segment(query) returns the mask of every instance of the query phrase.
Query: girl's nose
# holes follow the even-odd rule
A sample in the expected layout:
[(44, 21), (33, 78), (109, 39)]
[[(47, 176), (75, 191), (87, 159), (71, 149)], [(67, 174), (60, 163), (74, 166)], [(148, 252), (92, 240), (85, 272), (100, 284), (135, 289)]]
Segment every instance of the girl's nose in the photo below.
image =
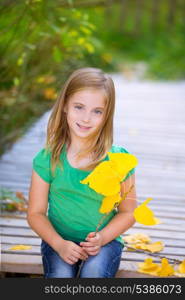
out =
[(84, 113), (84, 114), (82, 118), (83, 121), (86, 122), (90, 121), (90, 113)]

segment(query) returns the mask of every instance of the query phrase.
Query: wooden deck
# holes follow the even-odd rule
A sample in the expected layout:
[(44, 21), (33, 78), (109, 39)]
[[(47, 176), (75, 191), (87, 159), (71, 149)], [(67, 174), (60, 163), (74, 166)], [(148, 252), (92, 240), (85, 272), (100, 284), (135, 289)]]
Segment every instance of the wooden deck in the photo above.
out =
[[(113, 75), (117, 94), (117, 100), (115, 124), (115, 136), (114, 143), (121, 145), (138, 157), (139, 164), (136, 170), (136, 183), (138, 202), (143, 202), (148, 196), (153, 198), (149, 205), (163, 223), (155, 226), (143, 226), (137, 223), (125, 234), (142, 233), (148, 234), (153, 241), (161, 241), (165, 242), (165, 248), (160, 254), (166, 257), (181, 260), (185, 259), (185, 182), (185, 128), (184, 119), (185, 107), (184, 82), (174, 83), (162, 83), (126, 81), (119, 75)], [(40, 238), (28, 227), (24, 212), (1, 217), (2, 251), (2, 259), (1, 272), (10, 272), (42, 275), (43, 271), (40, 252)], [(27, 199), (30, 180), (32, 158), (44, 143), (46, 125), (50, 111), (48, 112), (13, 146), (11, 150), (3, 155), (0, 162), (0, 180), (1, 186), (10, 188), (11, 190), (23, 192)], [(120, 268), (116, 277), (150, 277), (144, 274), (137, 273), (137, 263), (142, 261), (149, 255), (128, 251), (124, 249)], [(33, 246), (30, 250), (14, 251), (8, 249), (15, 244), (24, 244)], [(158, 257), (153, 260), (159, 262)]]

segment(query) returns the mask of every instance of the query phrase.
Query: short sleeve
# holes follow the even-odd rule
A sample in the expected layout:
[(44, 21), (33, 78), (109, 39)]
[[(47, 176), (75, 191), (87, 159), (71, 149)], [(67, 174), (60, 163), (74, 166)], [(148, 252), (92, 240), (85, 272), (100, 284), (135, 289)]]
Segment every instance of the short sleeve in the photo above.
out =
[[(115, 144), (112, 148), (113, 151), (111, 152), (116, 153), (131, 153), (129, 152), (124, 148), (120, 146), (115, 146)], [(131, 169), (127, 174), (126, 176), (122, 181), (121, 179), (121, 183), (127, 180), (131, 175), (135, 173), (135, 168)]]
[(52, 177), (50, 167), (51, 154), (50, 152), (48, 153), (45, 148), (43, 148), (37, 153), (33, 159), (33, 161), (32, 165), (33, 169), (42, 179), (48, 183), (51, 183), (52, 181)]

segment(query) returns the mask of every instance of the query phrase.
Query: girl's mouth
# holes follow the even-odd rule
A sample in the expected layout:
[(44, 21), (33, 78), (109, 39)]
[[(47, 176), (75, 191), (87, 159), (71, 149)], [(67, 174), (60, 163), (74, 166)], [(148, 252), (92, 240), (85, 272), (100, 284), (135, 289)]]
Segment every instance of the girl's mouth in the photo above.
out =
[(92, 127), (88, 127), (82, 126), (80, 124), (76, 123), (81, 130), (88, 130)]

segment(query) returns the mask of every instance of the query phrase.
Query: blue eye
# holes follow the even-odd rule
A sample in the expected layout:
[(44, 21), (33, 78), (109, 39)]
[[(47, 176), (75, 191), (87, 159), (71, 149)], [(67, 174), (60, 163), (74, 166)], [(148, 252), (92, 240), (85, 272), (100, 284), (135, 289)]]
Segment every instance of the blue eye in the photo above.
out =
[(75, 106), (75, 108), (79, 109), (83, 108), (80, 106)]
[(95, 111), (96, 114), (100, 114), (98, 113), (102, 114), (102, 111), (98, 111), (99, 110)]

